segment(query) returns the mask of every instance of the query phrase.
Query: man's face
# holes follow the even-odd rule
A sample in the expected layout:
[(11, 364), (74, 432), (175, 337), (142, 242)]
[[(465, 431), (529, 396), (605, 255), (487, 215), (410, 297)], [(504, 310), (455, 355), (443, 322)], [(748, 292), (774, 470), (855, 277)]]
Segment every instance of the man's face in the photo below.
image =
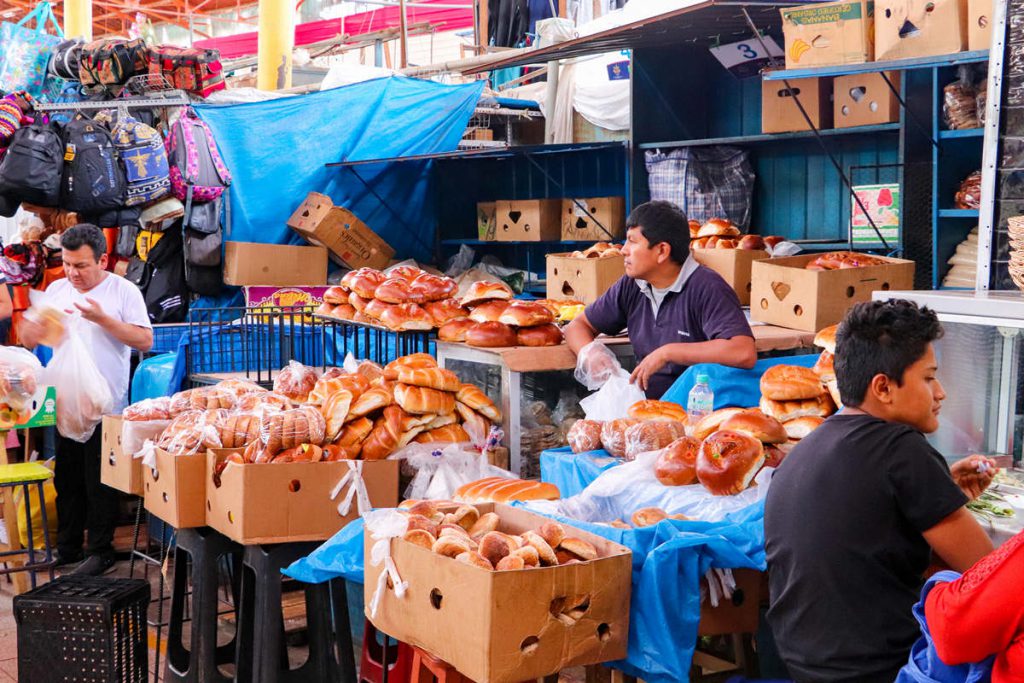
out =
[(62, 254), (63, 265), (66, 276), (76, 290), (87, 291), (99, 284), (102, 279), (107, 260), (106, 254), (101, 255), (98, 260), (91, 246), (85, 245), (75, 250), (63, 249)]
[(931, 433), (937, 430), (939, 426), (938, 417), (942, 402), (946, 396), (942, 386), (937, 377), (937, 362), (933, 347), (930, 343), (923, 356), (905, 370), (901, 386), (892, 381), (890, 385), (891, 402), (890, 407), (890, 419), (908, 425), (924, 433)]
[(662, 262), (666, 259), (669, 248), (666, 243), (661, 243), (652, 247), (639, 226), (631, 228), (627, 231), (626, 240), (622, 250), (624, 257), (625, 274), (631, 278), (648, 279), (648, 275)]

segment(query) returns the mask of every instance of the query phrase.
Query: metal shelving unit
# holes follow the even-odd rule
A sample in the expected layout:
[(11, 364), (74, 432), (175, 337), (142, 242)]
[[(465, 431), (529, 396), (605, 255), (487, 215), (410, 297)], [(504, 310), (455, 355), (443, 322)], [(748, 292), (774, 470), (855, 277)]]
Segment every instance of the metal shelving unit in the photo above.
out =
[(188, 106), (190, 101), (184, 92), (179, 90), (172, 90), (168, 91), (162, 91), (159, 95), (153, 94), (104, 100), (76, 102), (70, 103), (34, 103), (34, 109), (41, 112), (70, 111), (97, 111), (107, 109), (113, 109), (126, 108), (131, 109)]
[(879, 61), (856, 64), (772, 71), (764, 74), (763, 80), (772, 81), (828, 76), (837, 76), (884, 71), (899, 71), (938, 68), (987, 61), (989, 51), (966, 51), (949, 55), (931, 56), (899, 60)]

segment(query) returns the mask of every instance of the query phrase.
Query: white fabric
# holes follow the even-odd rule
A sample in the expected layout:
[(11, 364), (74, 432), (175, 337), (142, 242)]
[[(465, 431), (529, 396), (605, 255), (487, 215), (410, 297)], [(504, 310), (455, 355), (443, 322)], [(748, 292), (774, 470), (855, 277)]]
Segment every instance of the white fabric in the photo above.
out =
[(576, 87), (576, 65), (572, 63), (562, 64), (559, 70), (557, 91), (553, 111), (547, 111), (547, 103), (545, 98), (540, 98), (541, 110), (545, 117), (551, 120), (552, 139), (546, 142), (550, 144), (573, 143), (573, 100)]
[(389, 577), (393, 585), (396, 597), (402, 599), (408, 587), (408, 583), (402, 580), (391, 554), (391, 539), (403, 536), (408, 528), (408, 517), (393, 509), (369, 511), (364, 517), (365, 531), (369, 533), (374, 541), (369, 558), (372, 566), (379, 566), (383, 561), (384, 569), (378, 578), (369, 606), (371, 618), (375, 617)]
[[(57, 309), (78, 313), (75, 303), (87, 305), (87, 299), (92, 299), (100, 305), (105, 313), (116, 320), (148, 329), (152, 328), (143, 297), (139, 289), (129, 281), (109, 272), (97, 286), (85, 293), (78, 292), (67, 279), (57, 280), (46, 289), (47, 303)], [(79, 330), (92, 353), (98, 369), (107, 382), (114, 400), (113, 413), (120, 413), (127, 404), (131, 349), (94, 323), (80, 320)]]
[(608, 65), (618, 62), (629, 62), (628, 51), (616, 51), (578, 60), (575, 64), (575, 87), (573, 97), (573, 106), (587, 121), (601, 128), (619, 131), (630, 129), (630, 79), (613, 80), (609, 78)]
[(363, 461), (346, 460), (349, 470), (339, 481), (331, 492), (330, 500), (336, 500), (347, 484), (349, 488), (345, 496), (337, 506), (338, 513), (345, 518), (349, 513), (353, 499), (357, 505), (358, 514), (362, 516), (372, 508), (362, 474)]

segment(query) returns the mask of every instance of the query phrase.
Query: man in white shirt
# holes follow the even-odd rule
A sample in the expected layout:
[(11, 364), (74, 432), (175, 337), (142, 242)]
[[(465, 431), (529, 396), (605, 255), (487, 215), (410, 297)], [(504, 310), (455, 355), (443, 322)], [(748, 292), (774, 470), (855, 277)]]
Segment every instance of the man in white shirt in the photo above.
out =
[[(106, 240), (101, 230), (92, 224), (79, 224), (62, 234), (63, 262), (66, 278), (53, 283), (46, 291), (51, 305), (70, 314), (80, 315), (83, 320), (75, 329), (83, 335), (99, 370), (109, 385), (114, 401), (114, 413), (120, 413), (127, 404), (131, 350), (148, 351), (153, 344), (153, 332), (142, 293), (133, 283), (107, 271)], [(113, 538), (118, 504), (117, 492), (100, 483), (101, 431), (98, 427), (85, 444), (58, 435), (55, 477), (57, 496), (58, 528), (57, 545), (59, 566), (75, 563), (83, 558), (82, 545), (88, 528), (87, 558), (74, 573), (101, 574), (114, 564)], [(42, 326), (26, 320), (19, 326), (19, 337), (27, 348), (35, 348), (45, 332)]]

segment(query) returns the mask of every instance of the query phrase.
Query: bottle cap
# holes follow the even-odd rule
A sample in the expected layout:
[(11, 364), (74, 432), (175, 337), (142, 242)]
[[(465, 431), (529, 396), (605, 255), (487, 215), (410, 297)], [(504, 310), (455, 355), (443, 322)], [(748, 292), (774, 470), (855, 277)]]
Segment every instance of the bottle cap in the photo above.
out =
[(699, 383), (705, 384), (709, 383), (710, 377), (706, 374), (699, 374), (696, 379), (698, 384)]

